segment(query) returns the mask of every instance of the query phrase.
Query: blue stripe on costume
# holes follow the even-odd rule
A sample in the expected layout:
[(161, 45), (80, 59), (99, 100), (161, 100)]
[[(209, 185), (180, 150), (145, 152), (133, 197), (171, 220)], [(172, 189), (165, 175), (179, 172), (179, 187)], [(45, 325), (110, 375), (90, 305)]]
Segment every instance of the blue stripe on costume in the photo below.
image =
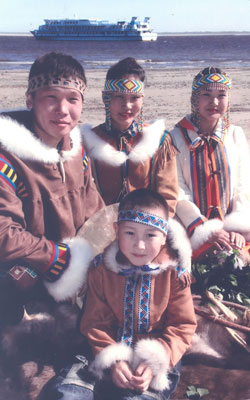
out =
[(150, 298), (151, 286), (152, 276), (146, 274), (141, 276), (141, 281), (140, 296), (139, 300), (139, 304), (138, 327), (138, 332), (141, 333), (147, 333), (149, 328), (150, 318)]

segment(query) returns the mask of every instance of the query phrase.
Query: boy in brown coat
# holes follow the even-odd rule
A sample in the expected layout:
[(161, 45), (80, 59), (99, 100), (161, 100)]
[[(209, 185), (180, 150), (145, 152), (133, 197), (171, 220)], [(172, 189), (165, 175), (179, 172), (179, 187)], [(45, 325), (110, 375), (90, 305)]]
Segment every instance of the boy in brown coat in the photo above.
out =
[[(84, 399), (114, 399), (118, 400), (139, 399), (143, 400), (156, 399), (167, 400), (176, 387), (180, 373), (180, 360), (191, 342), (196, 326), (196, 322), (189, 284), (183, 285), (184, 277), (188, 278), (191, 253), (191, 249), (183, 228), (175, 221), (168, 222), (168, 208), (164, 198), (157, 193), (146, 189), (140, 189), (129, 193), (119, 204), (118, 221), (115, 225), (117, 239), (113, 242), (98, 256), (94, 260), (88, 274), (88, 288), (86, 304), (81, 322), (81, 332), (86, 337), (92, 352), (92, 361), (88, 373), (81, 362), (64, 370), (54, 383), (54, 391), (48, 398), (73, 400)], [(76, 356), (79, 360), (86, 361), (80, 356)]]

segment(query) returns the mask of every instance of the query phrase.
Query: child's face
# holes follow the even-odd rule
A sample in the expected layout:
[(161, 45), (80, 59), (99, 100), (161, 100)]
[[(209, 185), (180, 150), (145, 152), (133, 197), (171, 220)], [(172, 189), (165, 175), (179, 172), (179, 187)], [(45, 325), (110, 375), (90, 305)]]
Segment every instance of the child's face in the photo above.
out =
[(32, 109), (34, 117), (34, 130), (45, 143), (53, 147), (56, 147), (62, 138), (68, 135), (74, 127), (78, 124), (81, 115), (83, 100), (80, 92), (74, 89), (57, 87), (49, 87), (47, 88), (43, 88), (36, 91), (33, 96), (29, 94), (27, 98), (27, 104), (30, 109)]
[[(138, 266), (142, 266), (151, 263), (156, 257), (166, 242), (166, 237), (164, 233), (154, 227), (130, 221), (123, 221), (116, 225), (116, 230), (119, 247), (121, 251), (126, 257), (132, 265)], [(154, 214), (165, 219), (166, 217), (161, 209), (144, 209), (144, 211)]]
[[(141, 94), (133, 93), (128, 94), (116, 93), (115, 92), (111, 94), (110, 108), (112, 124), (113, 127), (121, 131), (127, 130), (133, 122), (135, 120), (136, 120), (141, 110), (143, 103), (143, 97)], [(122, 78), (128, 79), (138, 80), (138, 77), (131, 75), (127, 75)]]
[(199, 99), (199, 112), (201, 120), (205, 120), (207, 122), (211, 122), (211, 124), (216, 123), (218, 119), (223, 117), (227, 110), (228, 106), (228, 90), (219, 90), (215, 88), (209, 88), (208, 90), (202, 89), (200, 90)]

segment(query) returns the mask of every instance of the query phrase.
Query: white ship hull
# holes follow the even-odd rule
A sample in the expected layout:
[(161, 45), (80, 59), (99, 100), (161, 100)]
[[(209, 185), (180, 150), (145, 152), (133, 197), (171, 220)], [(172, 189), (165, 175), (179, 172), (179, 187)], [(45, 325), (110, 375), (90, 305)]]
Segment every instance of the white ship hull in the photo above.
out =
[(106, 21), (98, 20), (46, 20), (44, 25), (39, 26), (39, 28), (31, 32), (37, 40), (58, 40), (63, 41), (67, 40), (104, 41), (157, 41), (157, 33), (152, 32), (148, 22), (149, 18), (145, 18), (144, 23), (137, 22), (137, 18), (133, 17), (130, 23), (123, 22), (119, 22), (116, 24), (110, 24)]

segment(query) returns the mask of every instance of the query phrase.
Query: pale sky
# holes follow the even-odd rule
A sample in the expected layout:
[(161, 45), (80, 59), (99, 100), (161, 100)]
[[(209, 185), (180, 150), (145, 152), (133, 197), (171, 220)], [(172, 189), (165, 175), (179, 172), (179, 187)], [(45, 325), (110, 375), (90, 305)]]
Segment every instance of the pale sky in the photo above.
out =
[(187, 32), (210, 31), (250, 31), (250, 0), (140, 0), (49, 0), (1, 0), (0, 9), (1, 20), (0, 25), (0, 32), (28, 32), (42, 24), (44, 19), (52, 19), (71, 18), (75, 17), (85, 19), (104, 19), (113, 22), (120, 20), (130, 21), (132, 16), (137, 16), (139, 20), (143, 20), (145, 16), (151, 17), (151, 27), (157, 32)]

